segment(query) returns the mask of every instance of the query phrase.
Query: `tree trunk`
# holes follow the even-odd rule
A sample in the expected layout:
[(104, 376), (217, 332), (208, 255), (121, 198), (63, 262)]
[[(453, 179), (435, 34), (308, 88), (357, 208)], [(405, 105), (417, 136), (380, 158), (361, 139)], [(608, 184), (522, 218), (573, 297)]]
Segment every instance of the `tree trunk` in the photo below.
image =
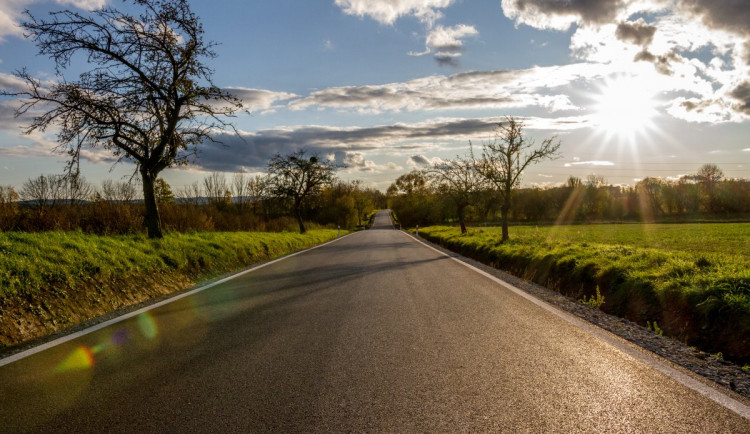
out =
[(505, 197), (501, 206), (502, 233), (502, 237), (501, 242), (509, 241), (509, 235), (508, 224), (510, 204), (510, 198), (509, 196), (510, 192), (506, 192)]
[(160, 216), (154, 188), (156, 178), (156, 174), (152, 174), (148, 170), (141, 168), (140, 173), (141, 171), (143, 185), (144, 201), (146, 210), (145, 221), (149, 238), (163, 238)]
[(304, 234), (306, 231), (306, 229), (303, 222), (301, 210), (301, 203), (299, 203), (295, 202), (295, 209), (294, 209), (297, 220), (299, 226), (300, 234)]
[(457, 212), (459, 220), (461, 231), (462, 234), (466, 234), (467, 230), (464, 217), (464, 207), (460, 205), (457, 209)]

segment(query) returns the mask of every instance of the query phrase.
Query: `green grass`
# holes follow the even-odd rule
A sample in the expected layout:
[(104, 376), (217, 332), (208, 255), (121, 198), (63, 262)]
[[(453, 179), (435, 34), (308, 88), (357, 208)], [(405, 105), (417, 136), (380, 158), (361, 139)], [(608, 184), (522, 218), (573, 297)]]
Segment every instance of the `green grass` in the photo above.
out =
[(445, 246), (561, 292), (577, 299), (594, 296), (598, 285), (605, 300), (601, 309), (643, 324), (658, 322), (664, 333), (713, 352), (720, 351), (738, 360), (750, 360), (750, 228), (750, 223), (730, 224), (630, 224), (545, 227), (512, 227), (510, 243), (500, 243), (500, 228), (473, 229), (467, 235), (461, 235), (458, 228), (440, 226), (420, 228), (420, 235)]
[(209, 232), (189, 234), (170, 233), (160, 240), (150, 240), (142, 235), (120, 236), (103, 236), (72, 232), (25, 233), (14, 232), (0, 233), (0, 298), (42, 292), (52, 288), (65, 290), (85, 286), (87, 281), (94, 279), (101, 281), (113, 278), (136, 278), (140, 275), (159, 273), (179, 273), (195, 280), (210, 277), (318, 244), (336, 238), (337, 230), (312, 230), (303, 235), (296, 233)]

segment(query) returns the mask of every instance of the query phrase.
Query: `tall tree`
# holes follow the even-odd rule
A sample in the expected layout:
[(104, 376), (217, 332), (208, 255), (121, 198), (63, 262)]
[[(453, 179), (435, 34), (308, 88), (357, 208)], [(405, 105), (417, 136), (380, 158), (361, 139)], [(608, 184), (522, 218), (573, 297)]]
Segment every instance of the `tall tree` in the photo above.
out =
[[(59, 127), (60, 148), (66, 150), (70, 158), (67, 169), (72, 172), (77, 169), (83, 147), (100, 148), (110, 152), (118, 161), (126, 160), (135, 162), (142, 179), (148, 235), (152, 238), (162, 238), (161, 222), (154, 189), (159, 173), (166, 168), (187, 163), (199, 144), (213, 140), (211, 132), (233, 126), (223, 118), (241, 109), (241, 101), (215, 86), (206, 59), (214, 58), (213, 43), (204, 42), (202, 23), (190, 8), (187, 0), (129, 0), (143, 10), (137, 17), (108, 6), (87, 14), (67, 10), (51, 13), (48, 19), (39, 19), (27, 12), (28, 21), (21, 24), (27, 36), (36, 43), (40, 55), (49, 56), (56, 62), (58, 81), (49, 86), (22, 69), (15, 74), (27, 83), (25, 91), (0, 93), (25, 98), (16, 112), (17, 117), (33, 109), (42, 109), (42, 114), (34, 118), (26, 132), (43, 131), (54, 125)], [(75, 55), (83, 55), (93, 68), (71, 82), (61, 75)]]
[(268, 172), (270, 176), (270, 189), (273, 194), (291, 200), (294, 214), (299, 225), (300, 233), (306, 232), (302, 216), (303, 207), (307, 199), (320, 191), (323, 186), (334, 182), (336, 167), (333, 162), (319, 159), (317, 155), (307, 156), (306, 150), (300, 150), (284, 156), (277, 154), (268, 162)]
[(473, 159), (469, 159), (457, 157), (456, 159), (438, 163), (434, 163), (432, 167), (426, 170), (427, 175), (437, 184), (438, 190), (450, 198), (455, 206), (462, 234), (467, 232), (465, 221), (465, 210), (477, 200), (477, 195), (487, 184), (486, 180), (477, 169), (477, 166)]
[(509, 240), (508, 224), (509, 212), (512, 205), (512, 190), (520, 185), (521, 176), (528, 166), (538, 163), (544, 160), (557, 158), (561, 142), (554, 137), (546, 139), (537, 147), (535, 141), (524, 136), (523, 131), (524, 123), (512, 117), (506, 117), (506, 121), (498, 124), (493, 141), (484, 144), (481, 159), (475, 161), (477, 169), (494, 188), (498, 193), (501, 201), (502, 241)]

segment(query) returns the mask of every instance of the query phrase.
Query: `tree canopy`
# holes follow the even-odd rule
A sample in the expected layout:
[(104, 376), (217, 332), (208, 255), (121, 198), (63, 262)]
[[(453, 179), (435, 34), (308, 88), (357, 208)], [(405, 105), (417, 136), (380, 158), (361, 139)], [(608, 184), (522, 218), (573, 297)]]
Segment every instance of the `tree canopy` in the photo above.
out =
[(292, 200), (294, 213), (299, 225), (300, 233), (306, 232), (301, 212), (307, 198), (319, 192), (324, 185), (331, 184), (335, 178), (336, 167), (333, 162), (319, 159), (317, 155), (307, 156), (306, 150), (300, 150), (287, 155), (276, 154), (268, 163), (268, 172), (270, 176), (270, 189), (274, 195)]

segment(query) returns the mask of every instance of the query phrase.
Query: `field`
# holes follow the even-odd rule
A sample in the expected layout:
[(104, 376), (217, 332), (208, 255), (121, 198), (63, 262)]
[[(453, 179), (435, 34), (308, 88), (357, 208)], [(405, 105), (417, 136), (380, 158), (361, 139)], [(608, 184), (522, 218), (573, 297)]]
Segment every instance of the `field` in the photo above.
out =
[(219, 232), (169, 233), (162, 240), (150, 240), (143, 235), (104, 236), (72, 232), (55, 232), (33, 233), (10, 232), (0, 233), (0, 345), (10, 345), (41, 336), (117, 309), (186, 288), (200, 281), (336, 238), (337, 230), (312, 230), (303, 235), (296, 233)]
[(710, 352), (722, 352), (725, 357), (745, 362), (750, 361), (750, 224), (633, 224), (532, 227), (511, 227), (511, 242), (500, 244), (500, 229), (492, 227), (474, 229), (462, 236), (457, 228), (440, 226), (420, 228), (420, 235), (432, 241), (578, 299), (592, 296), (599, 289), (605, 301), (601, 309), (645, 325), (656, 323), (666, 334)]

